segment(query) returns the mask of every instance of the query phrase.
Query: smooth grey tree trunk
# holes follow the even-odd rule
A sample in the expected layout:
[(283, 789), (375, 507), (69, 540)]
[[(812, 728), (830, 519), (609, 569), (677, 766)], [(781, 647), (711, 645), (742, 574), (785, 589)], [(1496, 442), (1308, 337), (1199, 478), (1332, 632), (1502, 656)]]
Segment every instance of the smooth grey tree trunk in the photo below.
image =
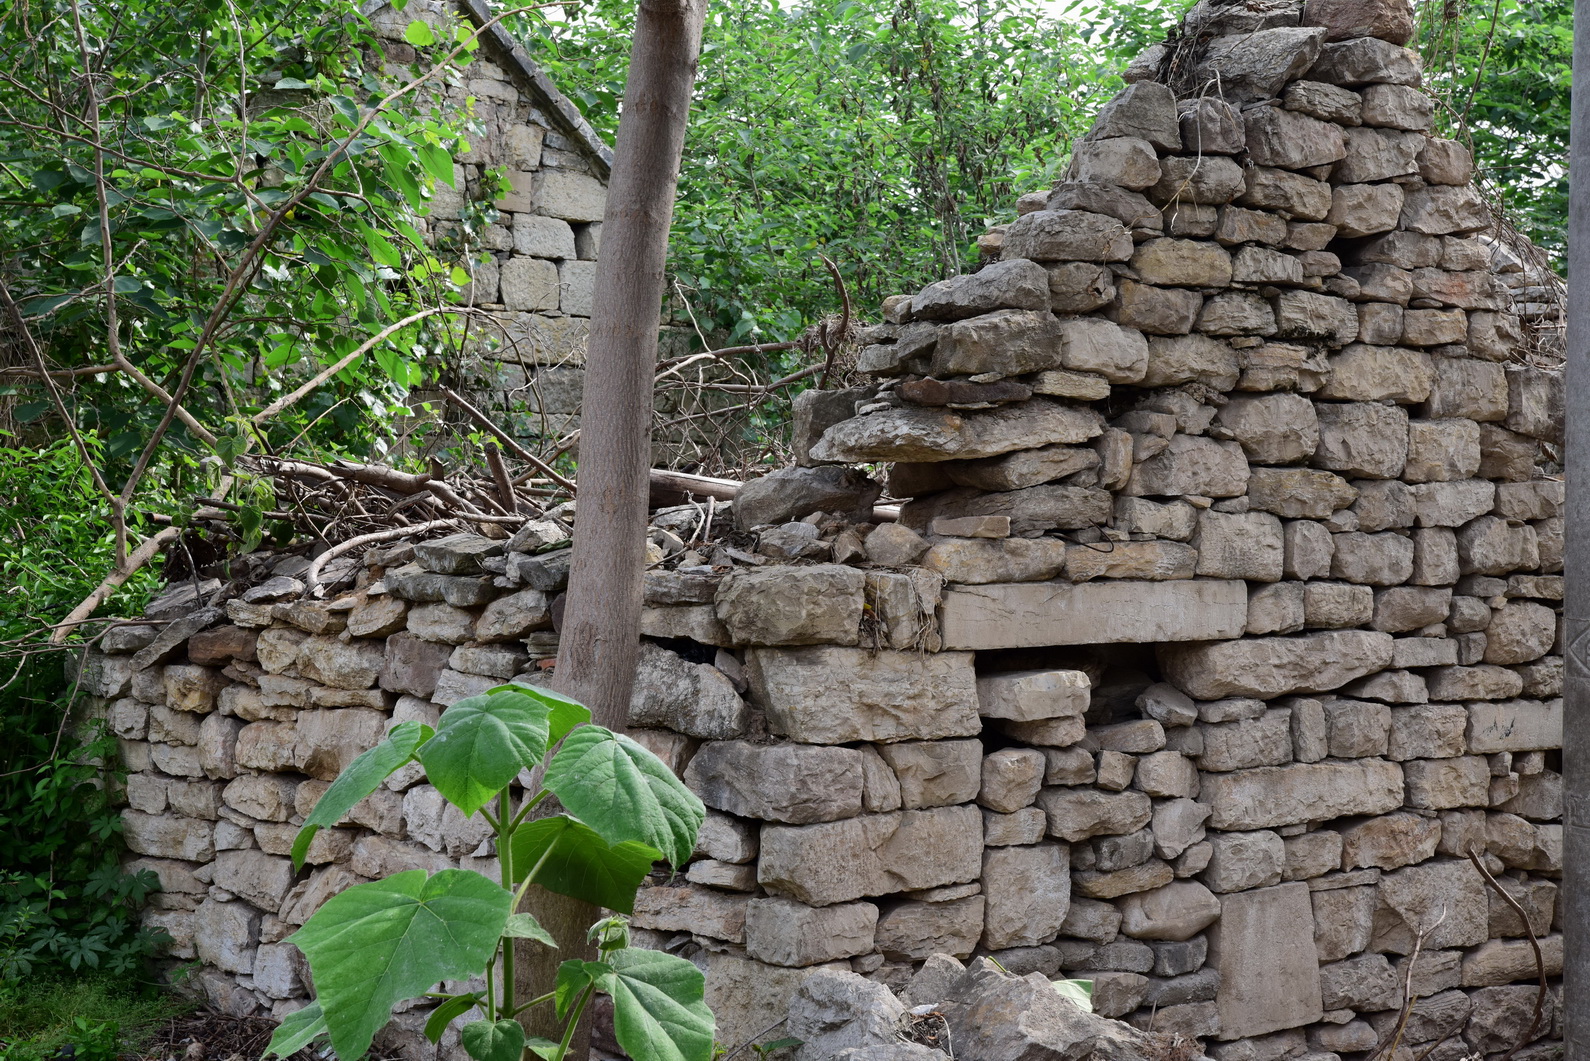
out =
[(1564, 969), (1565, 1061), (1590, 1061), (1590, 899), (1590, 491), (1585, 480), (1590, 471), (1590, 0), (1575, 0), (1570, 167), (1570, 195), (1565, 402), (1566, 535), (1564, 772), (1565, 776), (1563, 897), (1566, 953)]
[[(705, 0), (640, 0), (599, 252), (582, 397), (574, 545), (555, 676), (557, 688), (590, 707), (596, 723), (618, 731), (624, 728), (637, 664), (646, 537), (654, 374), (665, 284), (665, 263), (681, 158), (706, 9)], [(595, 907), (536, 889), (526, 903), (560, 944), (557, 951), (526, 944), (518, 949), (521, 1001), (549, 988), (561, 960), (590, 955), (584, 932), (599, 914)], [(549, 1006), (526, 1013), (530, 1033), (557, 1038)], [(576, 1039), (575, 1058), (588, 1055), (588, 1029)]]

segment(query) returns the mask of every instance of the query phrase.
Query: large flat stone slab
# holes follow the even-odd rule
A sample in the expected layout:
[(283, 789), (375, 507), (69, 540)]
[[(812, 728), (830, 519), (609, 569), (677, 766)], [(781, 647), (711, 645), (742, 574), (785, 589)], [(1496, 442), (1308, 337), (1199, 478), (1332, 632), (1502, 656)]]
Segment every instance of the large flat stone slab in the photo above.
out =
[[(1214, 700), (1235, 696), (1267, 699), (1299, 692), (1321, 692), (1335, 689), (1355, 679), (1387, 668), (1392, 662), (1393, 638), (1387, 633), (1344, 629), (1295, 637), (1248, 638), (1238, 642), (1165, 648), (1158, 653), (1166, 679), (1195, 699)], [(1148, 642), (1169, 640), (1144, 633), (1133, 639)]]
[(969, 650), (1131, 642), (1142, 643), (1218, 640), (1241, 637), (1247, 620), (1247, 583), (1233, 580), (1194, 580), (1163, 582), (1121, 580), (1078, 584), (1046, 582), (959, 586), (947, 589), (941, 611), (944, 648)]
[(1297, 882), (1222, 896), (1220, 920), (1209, 931), (1209, 964), (1220, 972), (1220, 985), (1216, 996), (1219, 1018), (1219, 1040), (1234, 1040), (1302, 1026), (1318, 1021), (1323, 1014), (1319, 968), (1310, 895), (1306, 884)]
[(1252, 830), (1321, 821), (1352, 815), (1375, 815), (1388, 813), (1401, 807), (1405, 788), (1400, 764), (1375, 759), (1254, 768), (1226, 773), (1203, 773), (1199, 800), (1211, 807), (1210, 827), (1221, 830)]

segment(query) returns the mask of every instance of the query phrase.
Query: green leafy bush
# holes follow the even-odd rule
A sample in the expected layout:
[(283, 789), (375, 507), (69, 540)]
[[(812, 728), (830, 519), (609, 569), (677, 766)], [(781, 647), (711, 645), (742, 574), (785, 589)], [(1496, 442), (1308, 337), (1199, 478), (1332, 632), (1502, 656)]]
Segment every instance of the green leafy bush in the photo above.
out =
[[(437, 730), (415, 721), (399, 723), (381, 744), (357, 758), (324, 793), (295, 840), (292, 856), (299, 867), (318, 829), (334, 825), (396, 769), (418, 761), (433, 786), (467, 817), (478, 813), (495, 831), (499, 879), (464, 870), (410, 871), (352, 887), (326, 901), (290, 939), (307, 957), (318, 997), (280, 1025), (267, 1052), (284, 1058), (325, 1035), (341, 1059), (361, 1057), (398, 1003), (422, 994), (440, 1000), (425, 1029), (434, 1042), (453, 1021), (478, 1008), (485, 1015), (461, 1028), (463, 1046), (476, 1061), (518, 1061), (527, 1049), (548, 1061), (563, 1061), (583, 1012), (597, 992), (612, 997), (616, 1038), (629, 1056), (654, 1061), (710, 1061), (715, 1023), (705, 1004), (703, 975), (688, 960), (629, 946), (622, 916), (592, 925), (599, 960), (564, 960), (544, 994), (520, 1003), (515, 996), (513, 939), (556, 945), (532, 914), (513, 912), (532, 884), (627, 914), (641, 882), (658, 860), (678, 867), (692, 852), (705, 807), (655, 756), (631, 739), (590, 723), (590, 712), (577, 702), (543, 689), (511, 683), (454, 704), (443, 713)], [(567, 1030), (561, 1042), (527, 1037), (515, 1016), (538, 1005), (551, 1005)], [(508, 786), (523, 772), (544, 762), (543, 789), (514, 801)], [(483, 974), (486, 989), (450, 995), (428, 994), (438, 982)], [(569, 812), (532, 820), (531, 812), (551, 795)]]
[(122, 975), (138, 973), (166, 936), (140, 926), (136, 914), (159, 883), (151, 870), (129, 875), (121, 870), (120, 817), (114, 802), (116, 741), (101, 722), (91, 723), (80, 733), (62, 732), (65, 703), (48, 697), (27, 699), (28, 692), (51, 687), (53, 676), (37, 674), (33, 664), (8, 691), (7, 710), (0, 723), (0, 832), (7, 834), (6, 867), (0, 874), (0, 982), (47, 973), (107, 972)]

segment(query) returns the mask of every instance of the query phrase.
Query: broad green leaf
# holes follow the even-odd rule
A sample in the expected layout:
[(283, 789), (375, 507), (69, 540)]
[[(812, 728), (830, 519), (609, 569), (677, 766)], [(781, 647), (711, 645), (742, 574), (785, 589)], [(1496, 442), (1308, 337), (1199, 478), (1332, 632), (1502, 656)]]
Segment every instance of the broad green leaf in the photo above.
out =
[(401, 256), (396, 247), (381, 234), (372, 228), (366, 227), (364, 232), (366, 243), (373, 261), (380, 265), (384, 265), (393, 268), (400, 268), (402, 263)]
[(312, 1002), (284, 1018), (273, 1033), (265, 1052), (266, 1057), (274, 1056), (286, 1058), (311, 1044), (314, 1040), (327, 1033), (326, 1021), (318, 1002)]
[(445, 149), (435, 144), (416, 144), (416, 153), (421, 163), (427, 172), (434, 180), (455, 187), (455, 172), (451, 154)]
[(628, 947), (609, 956), (612, 973), (603, 977), (598, 986), (614, 999), (614, 1031), (619, 1044), (628, 1056), (657, 1061), (710, 1061), (715, 1029), (714, 1017), (704, 1001), (704, 976), (691, 961), (670, 954)]
[(559, 1019), (566, 1017), (582, 991), (612, 972), (612, 967), (606, 963), (569, 959), (560, 964), (555, 977), (554, 992), (555, 1011)]
[(462, 1044), (469, 1055), (477, 1061), (519, 1061), (525, 1044), (525, 1033), (519, 1022), (509, 1019), (494, 1021), (478, 1021), (465, 1026), (461, 1032)]
[(521, 771), (539, 763), (548, 745), (550, 709), (515, 685), (504, 685), (456, 703), (443, 712), (435, 736), (421, 747), (418, 755), (430, 782), (467, 816), (476, 812)]
[(274, 88), (280, 90), (305, 90), (311, 87), (308, 83), (298, 78), (282, 77), (275, 83)]
[(115, 278), (112, 285), (115, 293), (120, 294), (127, 294), (142, 289), (142, 283), (137, 277), (122, 275)]
[(354, 886), (328, 900), (290, 940), (306, 954), (334, 1049), (341, 1058), (357, 1058), (363, 1054), (398, 1002), (420, 994), (441, 980), (474, 976), (492, 957), (511, 909), (512, 894), (474, 871), (444, 870), (428, 877), (423, 870), (411, 870), (374, 882)]
[(587, 725), (570, 732), (547, 768), (544, 782), (570, 812), (613, 843), (631, 840), (656, 848), (671, 865), (678, 866), (692, 854), (697, 832), (706, 815), (704, 805), (655, 755), (631, 739), (598, 726)]
[(310, 843), (320, 828), (334, 826), (358, 803), (375, 791), (386, 778), (413, 758), (415, 751), (433, 736), (432, 728), (415, 720), (397, 724), (382, 742), (359, 756), (344, 770), (323, 794), (296, 837), (291, 852), (295, 870), (301, 869)]
[(561, 1043), (542, 1037), (529, 1037), (525, 1045), (528, 1050), (547, 1061), (553, 1061), (561, 1049)]
[(531, 939), (556, 949), (557, 945), (553, 937), (539, 922), (534, 916), (528, 913), (517, 913), (510, 916), (503, 932), (505, 938), (514, 938)]
[(1076, 979), (1051, 981), (1056, 991), (1060, 996), (1073, 1002), (1087, 1012), (1093, 1012), (1091, 997), (1093, 984), (1092, 980)]
[(549, 747), (555, 747), (570, 731), (591, 721), (591, 711), (578, 701), (547, 688), (520, 684), (518, 688), (546, 704), (550, 710), (550, 724)]
[(521, 823), (509, 841), (517, 885), (534, 869), (536, 883), (547, 890), (592, 902), (600, 906), (625, 913), (632, 912), (635, 893), (661, 853), (646, 845), (631, 841), (611, 845), (587, 825), (561, 815)]
[(424, 1033), (431, 1042), (438, 1042), (448, 1025), (455, 1019), (481, 1003), (483, 997), (480, 993), (469, 993), (450, 997), (441, 1003), (432, 1013), (425, 1024)]
[(422, 20), (410, 21), (404, 32), (404, 39), (410, 44), (416, 47), (425, 47), (435, 44), (435, 36), (430, 26)]

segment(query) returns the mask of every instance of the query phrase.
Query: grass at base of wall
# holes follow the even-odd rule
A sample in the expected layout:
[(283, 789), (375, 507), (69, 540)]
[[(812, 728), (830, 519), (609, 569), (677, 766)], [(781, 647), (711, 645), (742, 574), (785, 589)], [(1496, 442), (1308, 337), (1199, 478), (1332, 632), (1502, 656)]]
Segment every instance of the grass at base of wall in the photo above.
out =
[(75, 1061), (115, 1061), (130, 1054), (136, 1056), (143, 1044), (154, 1037), (168, 1020), (194, 1008), (194, 1004), (166, 988), (130, 978), (105, 975), (69, 978), (31, 977), (0, 985), (0, 1061), (40, 1061), (57, 1058)]

